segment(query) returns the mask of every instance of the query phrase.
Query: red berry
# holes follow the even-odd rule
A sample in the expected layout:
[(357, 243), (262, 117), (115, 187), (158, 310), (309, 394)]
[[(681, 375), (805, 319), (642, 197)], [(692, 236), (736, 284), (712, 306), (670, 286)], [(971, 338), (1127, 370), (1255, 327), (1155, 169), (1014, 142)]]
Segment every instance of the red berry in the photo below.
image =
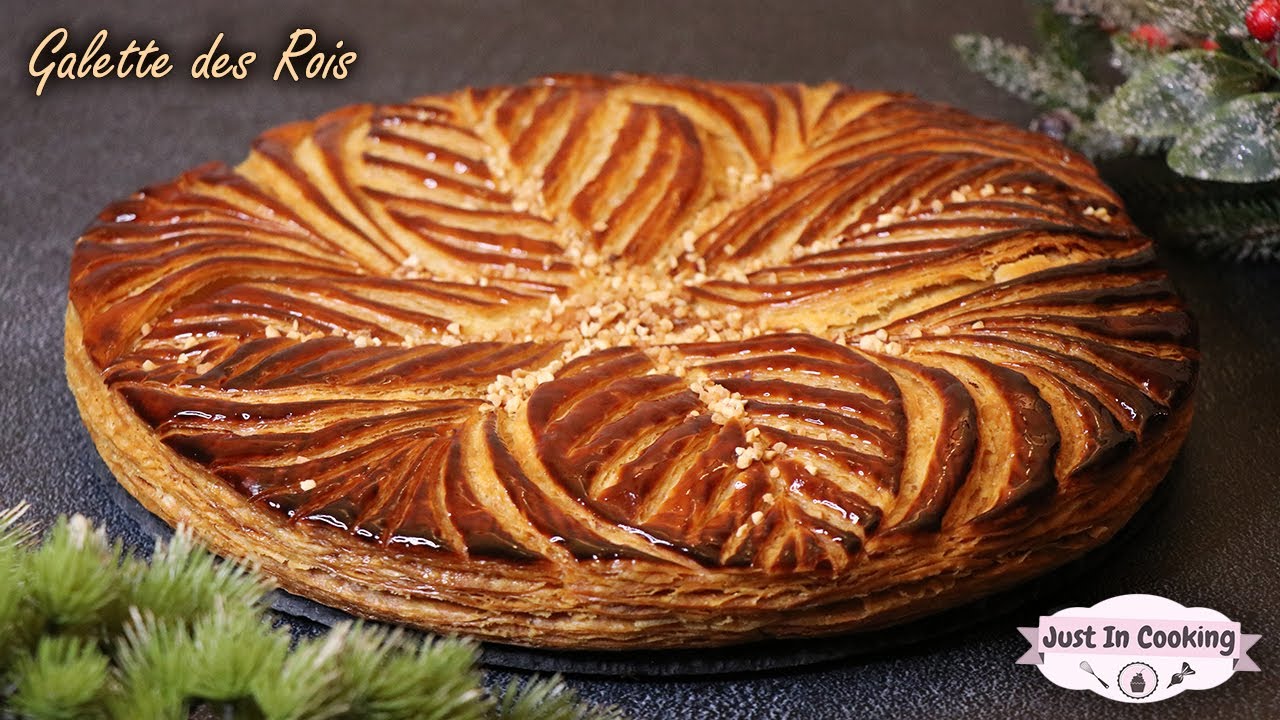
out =
[(1201, 45), (1202, 49), (1210, 51), (1216, 51), (1221, 48), (1220, 44), (1212, 37), (1209, 37), (1202, 40)]
[(1280, 0), (1255, 0), (1245, 14), (1246, 27), (1253, 38), (1261, 42), (1271, 42), (1275, 40), (1280, 32)]
[[(1135, 40), (1144, 44), (1151, 49), (1168, 49), (1171, 44), (1169, 37), (1159, 28), (1150, 24), (1145, 24), (1137, 27), (1130, 32), (1130, 37)], [(1275, 2), (1280, 2), (1280, 0), (1275, 0)]]

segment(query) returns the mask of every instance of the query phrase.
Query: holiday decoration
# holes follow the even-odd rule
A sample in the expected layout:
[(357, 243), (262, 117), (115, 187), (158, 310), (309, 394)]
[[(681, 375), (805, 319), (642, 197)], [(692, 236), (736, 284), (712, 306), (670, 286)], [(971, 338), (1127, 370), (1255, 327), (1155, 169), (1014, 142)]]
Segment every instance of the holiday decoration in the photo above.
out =
[(33, 529), (18, 523), (23, 510), (0, 511), (0, 718), (157, 720), (187, 718), (197, 709), (213, 710), (213, 716), (270, 720), (334, 719), (389, 720), (622, 720), (619, 712), (582, 703), (556, 678), (515, 682), (493, 695), (482, 688), (475, 644), (455, 639), (420, 639), (402, 631), (358, 623), (338, 625), (324, 637), (294, 641), (286, 627), (266, 623), (264, 597), (270, 586), (251, 569), (214, 558), (181, 529), (168, 543), (158, 542), (149, 562), (132, 556), (80, 515), (59, 520), (42, 543), (36, 543)]
[(1131, 38), (1147, 46), (1148, 49), (1168, 49), (1171, 43), (1169, 37), (1161, 30), (1157, 26), (1146, 24), (1148, 25), (1141, 25), (1133, 30), (1130, 34)]
[(1256, 0), (1249, 8), (1245, 16), (1246, 26), (1251, 36), (1256, 40), (1262, 42), (1274, 42), (1277, 38), (1277, 34), (1280, 29), (1280, 0)]
[[(1180, 242), (1207, 253), (1242, 258), (1280, 258), (1280, 70), (1276, 66), (1280, 0), (1042, 0), (1037, 3), (1036, 29), (1042, 46), (1038, 52), (979, 35), (958, 35), (953, 42), (966, 63), (998, 86), (1039, 107), (1043, 113), (1031, 126), (1082, 150), (1100, 164), (1107, 179), (1123, 193), (1133, 215), (1158, 237)], [(1118, 158), (1161, 158), (1173, 173), (1154, 171), (1155, 163), (1113, 162)]]

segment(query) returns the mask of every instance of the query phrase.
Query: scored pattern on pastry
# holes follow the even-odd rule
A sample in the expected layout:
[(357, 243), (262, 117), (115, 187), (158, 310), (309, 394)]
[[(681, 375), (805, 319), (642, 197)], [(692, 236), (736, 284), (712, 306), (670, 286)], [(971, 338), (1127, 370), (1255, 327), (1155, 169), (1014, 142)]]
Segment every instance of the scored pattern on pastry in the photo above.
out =
[(267, 132), (237, 169), (207, 165), (109, 207), (76, 245), (70, 291), (89, 353), (105, 380), (170, 447), (266, 507), (305, 525), (330, 525), (368, 541), (460, 556), (574, 562), (621, 557), (779, 573), (840, 570), (882, 539), (990, 524), (1033, 512), (1071, 483), (1096, 482), (1096, 471), (1122, 459), (1183, 400), (1194, 378), (1194, 330), (1149, 248), (1084, 160), (1039, 137), (906, 97), (825, 86), (762, 86), (620, 76), (549, 78), (522, 86), (470, 90), (383, 107), (357, 106)]

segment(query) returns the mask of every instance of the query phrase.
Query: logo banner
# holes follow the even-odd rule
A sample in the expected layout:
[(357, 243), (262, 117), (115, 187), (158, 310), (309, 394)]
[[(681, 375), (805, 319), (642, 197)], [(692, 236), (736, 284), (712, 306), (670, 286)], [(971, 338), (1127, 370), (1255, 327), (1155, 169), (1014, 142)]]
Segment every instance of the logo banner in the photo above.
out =
[(1150, 702), (1170, 698), (1185, 690), (1214, 688), (1239, 671), (1260, 671), (1247, 652), (1260, 639), (1260, 635), (1242, 633), (1241, 624), (1210, 608), (1188, 608), (1172, 600), (1152, 595), (1129, 595), (1110, 598), (1090, 608), (1069, 608), (1049, 616), (1041, 616), (1038, 626), (1017, 628), (1031, 646), (1015, 663), (1036, 665), (1051, 682), (1070, 689), (1088, 689), (1110, 698), (1125, 702)]

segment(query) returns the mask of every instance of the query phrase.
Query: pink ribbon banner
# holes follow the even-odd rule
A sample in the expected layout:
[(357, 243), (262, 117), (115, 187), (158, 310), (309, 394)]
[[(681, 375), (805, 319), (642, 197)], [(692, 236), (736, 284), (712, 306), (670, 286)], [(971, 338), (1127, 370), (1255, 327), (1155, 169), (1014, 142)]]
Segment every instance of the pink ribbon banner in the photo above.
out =
[(1053, 616), (1042, 616), (1038, 627), (1019, 627), (1019, 631), (1033, 646), (1016, 662), (1020, 664), (1042, 664), (1047, 653), (1102, 655), (1154, 656), (1192, 658), (1232, 659), (1235, 671), (1259, 671), (1258, 667), (1246, 653), (1261, 636), (1241, 634), (1239, 622), (1214, 621)]

